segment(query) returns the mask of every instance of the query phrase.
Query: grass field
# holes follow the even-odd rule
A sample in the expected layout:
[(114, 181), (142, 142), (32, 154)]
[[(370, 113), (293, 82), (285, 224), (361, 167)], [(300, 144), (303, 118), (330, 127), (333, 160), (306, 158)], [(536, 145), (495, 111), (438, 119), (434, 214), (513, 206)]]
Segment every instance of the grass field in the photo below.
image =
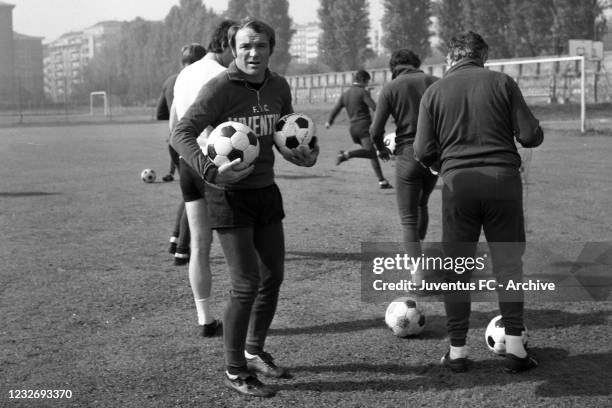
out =
[[(383, 324), (385, 304), (360, 302), (360, 243), (401, 241), (394, 191), (380, 191), (367, 161), (355, 160), (335, 167), (335, 152), (350, 145), (345, 122), (327, 131), (320, 127), (321, 155), (317, 166), (305, 170), (278, 159), (277, 181), (284, 195), (287, 256), (285, 281), (267, 349), (296, 375), (293, 380), (270, 381), (280, 389), (276, 398), (263, 401), (244, 398), (222, 387), (222, 339), (204, 339), (196, 335), (196, 319), (185, 267), (174, 267), (166, 248), (180, 194), (178, 182), (145, 184), (138, 179), (141, 169), (151, 166), (161, 178), (168, 166), (165, 123), (0, 128), (0, 225), (2, 232), (0, 276), (0, 407), (8, 407), (400, 407), (573, 407), (612, 407), (612, 302), (529, 303), (525, 309), (532, 350), (540, 361), (540, 368), (517, 376), (501, 373), (501, 360), (486, 349), (482, 336), (487, 322), (498, 313), (495, 303), (475, 303), (469, 340), (474, 366), (467, 374), (454, 374), (441, 369), (437, 363), (447, 348), (442, 304), (426, 303), (429, 324), (420, 338), (396, 339)], [(533, 153), (528, 187), (529, 242), (556, 241), (580, 245), (588, 241), (610, 241), (612, 132), (608, 121), (593, 121), (596, 130), (580, 137), (577, 121), (565, 122), (569, 115), (544, 113), (546, 143)], [(228, 289), (228, 280), (219, 244), (213, 243), (214, 310), (221, 315)], [(73, 391), (71, 400), (9, 400), (10, 390), (65, 389)], [(440, 240), (440, 188), (431, 195), (429, 241)], [(383, 167), (391, 181), (395, 170), (390, 162)], [(310, 113), (321, 125), (324, 112)]]

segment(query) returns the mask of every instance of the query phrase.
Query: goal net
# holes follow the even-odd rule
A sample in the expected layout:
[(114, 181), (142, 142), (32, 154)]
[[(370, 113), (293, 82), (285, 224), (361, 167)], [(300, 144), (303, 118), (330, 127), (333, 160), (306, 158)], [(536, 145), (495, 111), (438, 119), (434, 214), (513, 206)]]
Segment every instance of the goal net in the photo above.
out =
[(515, 79), (528, 103), (580, 103), (580, 129), (583, 134), (586, 129), (586, 87), (585, 56), (570, 56), (568, 57), (555, 57), (488, 62), (484, 65), (492, 70), (502, 71)]
[(101, 99), (102, 97), (103, 103), (103, 108), (104, 116), (109, 116), (109, 106), (107, 94), (105, 91), (98, 91), (94, 92), (90, 92), (90, 116), (94, 116), (96, 111), (95, 109), (94, 102)]

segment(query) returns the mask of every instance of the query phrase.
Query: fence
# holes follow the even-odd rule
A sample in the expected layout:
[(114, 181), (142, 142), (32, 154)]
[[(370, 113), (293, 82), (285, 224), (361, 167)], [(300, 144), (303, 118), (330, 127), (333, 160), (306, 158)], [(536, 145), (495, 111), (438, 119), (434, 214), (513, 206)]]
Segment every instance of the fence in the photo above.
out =
[[(581, 70), (579, 61), (564, 61), (530, 62), (525, 59), (489, 61), (489, 68), (506, 73), (515, 79), (521, 88), (525, 97), (529, 103), (535, 104), (556, 103), (581, 103)], [(353, 72), (333, 72), (329, 73), (292, 76), (287, 77), (292, 90), (295, 105), (329, 103), (335, 102), (345, 89), (351, 85)], [(612, 53), (609, 53), (603, 61), (587, 61), (585, 70), (586, 92), (585, 98), (587, 103), (612, 102), (612, 90), (611, 79), (606, 70), (606, 66), (612, 67)], [(391, 73), (389, 69), (376, 69), (368, 71), (371, 75), (370, 88), (375, 99), (382, 86), (391, 79)], [(423, 65), (422, 70), (429, 74), (442, 77), (447, 69), (445, 64)]]

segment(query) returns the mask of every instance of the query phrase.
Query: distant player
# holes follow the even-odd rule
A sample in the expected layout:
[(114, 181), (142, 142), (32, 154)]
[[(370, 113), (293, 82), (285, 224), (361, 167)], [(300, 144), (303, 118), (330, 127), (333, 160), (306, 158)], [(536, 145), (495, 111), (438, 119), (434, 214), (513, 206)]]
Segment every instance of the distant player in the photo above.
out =
[[(170, 120), (170, 110), (174, 96), (174, 88), (176, 80), (179, 74), (177, 73), (167, 78), (162, 86), (162, 90), (156, 108), (156, 116), (157, 120)], [(181, 63), (183, 68), (201, 59), (206, 54), (206, 50), (199, 44), (193, 43), (188, 45), (183, 46), (181, 50)], [(161, 179), (165, 182), (169, 182), (174, 180), (174, 174), (178, 166), (179, 157), (175, 150), (168, 143), (168, 148), (170, 156), (170, 161), (169, 172)]]
[(354, 81), (351, 87), (341, 95), (331, 112), (328, 120), (325, 124), (325, 128), (330, 128), (340, 111), (345, 108), (349, 117), (350, 125), (349, 132), (354, 143), (359, 144), (361, 148), (348, 151), (341, 150), (338, 154), (336, 164), (338, 165), (352, 158), (365, 158), (370, 160), (381, 189), (388, 189), (392, 188), (389, 182), (385, 179), (374, 147), (370, 138), (369, 128), (372, 122), (370, 110), (375, 111), (376, 105), (367, 89), (371, 76), (367, 71), (359, 70), (354, 76)]
[[(400, 49), (392, 53), (389, 64), (393, 79), (384, 85), (379, 95), (378, 106), (371, 129), (371, 136), (382, 160), (389, 160), (389, 151), (383, 141), (385, 123), (391, 115), (395, 122), (396, 144), (395, 152), (396, 158), (396, 192), (399, 215), (403, 231), (403, 238), (406, 252), (410, 256), (418, 257), (422, 254), (421, 242), (425, 237), (428, 225), (428, 199), (436, 184), (437, 177), (415, 160), (413, 144), (417, 127), (420, 100), (426, 89), (439, 78), (420, 71), (421, 60), (415, 53), (407, 49)], [(413, 281), (420, 287), (421, 271), (414, 271)]]
[[(190, 243), (190, 232), (187, 218), (185, 212), (185, 206), (183, 200), (181, 200), (177, 211), (176, 220), (170, 238), (170, 244), (169, 251), (173, 256), (174, 260), (174, 264), (178, 266), (187, 264), (189, 260), (190, 254), (189, 241)], [(157, 120), (169, 120), (171, 115), (170, 112), (174, 97), (174, 88), (176, 80), (179, 74), (173, 74), (164, 83), (162, 87), (162, 92), (158, 101), (157, 110)], [(206, 53), (203, 46), (197, 43), (193, 43), (181, 47), (181, 63), (183, 68), (201, 59)], [(169, 182), (174, 180), (174, 175), (175, 169), (179, 167), (179, 156), (169, 143), (168, 148), (171, 160), (169, 173), (161, 179), (165, 182)]]
[[(185, 163), (181, 162), (179, 167), (180, 177), (180, 184), (191, 235), (190, 246), (189, 279), (196, 307), (197, 317), (201, 335), (205, 337), (211, 337), (220, 334), (222, 330), (222, 323), (213, 317), (210, 305), (210, 300), (212, 285), (212, 276), (210, 266), (210, 253), (213, 236), (207, 212), (207, 207), (204, 195), (205, 184), (201, 177), (196, 173)], [(184, 116), (191, 105), (196, 99), (201, 88), (211, 79), (224, 72), (233, 59), (227, 36), (228, 30), (236, 22), (228, 20), (221, 22), (214, 32), (209, 43), (206, 56), (200, 60), (184, 68), (178, 76), (174, 89), (174, 99), (171, 122), (175, 123)]]

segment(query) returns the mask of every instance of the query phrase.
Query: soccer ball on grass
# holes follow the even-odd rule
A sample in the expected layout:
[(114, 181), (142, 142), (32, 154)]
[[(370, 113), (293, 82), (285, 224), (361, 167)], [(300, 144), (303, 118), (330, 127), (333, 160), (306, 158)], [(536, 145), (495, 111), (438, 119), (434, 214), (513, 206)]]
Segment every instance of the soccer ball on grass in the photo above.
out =
[(422, 310), (414, 299), (407, 297), (403, 297), (397, 299), (390, 303), (386, 310), (385, 317), (385, 322), (396, 336), (401, 337), (415, 336), (421, 333), (425, 327), (426, 323), (426, 317)]
[[(488, 325), (485, 332), (485, 340), (488, 348), (496, 354), (504, 356), (506, 352), (505, 339), (505, 330), (501, 315), (498, 315), (491, 320)], [(528, 339), (527, 327), (522, 333), (523, 342), (526, 346)]]
[(308, 146), (310, 150), (314, 149), (316, 142), (316, 128), (314, 122), (308, 116), (297, 113), (293, 113), (280, 118), (275, 127), (274, 140), (275, 145), (281, 154), (286, 155), (290, 153), (293, 149), (296, 149), (300, 146)]
[(148, 183), (154, 183), (156, 179), (156, 174), (154, 170), (147, 168), (148, 169), (144, 169), (141, 173), (141, 178), (143, 182)]
[(260, 149), (258, 139), (254, 132), (247, 126), (241, 123), (229, 121), (219, 125), (211, 132), (206, 141), (205, 152), (213, 163), (218, 167), (240, 158), (241, 162), (232, 168), (236, 170), (242, 170), (248, 167), (257, 159)]

